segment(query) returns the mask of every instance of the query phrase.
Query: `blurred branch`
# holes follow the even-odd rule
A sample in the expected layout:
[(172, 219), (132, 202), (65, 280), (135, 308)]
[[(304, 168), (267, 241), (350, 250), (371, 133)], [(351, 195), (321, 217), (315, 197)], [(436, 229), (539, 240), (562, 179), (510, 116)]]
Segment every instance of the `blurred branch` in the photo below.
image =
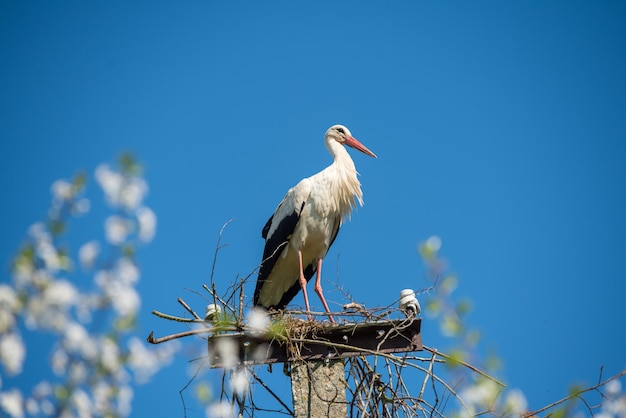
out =
[(522, 417), (532, 417), (538, 414), (554, 407), (575, 398), (579, 399), (586, 403), (581, 396), (584, 393), (596, 390), (601, 387), (614, 380), (618, 379), (622, 376), (626, 374), (626, 369), (619, 373), (595, 385), (581, 390), (577, 390), (573, 393), (561, 399), (543, 407), (537, 410), (523, 414)]
[(450, 361), (452, 361), (461, 365), (477, 373), (483, 377), (494, 382), (495, 383), (504, 388), (506, 385), (497, 379), (483, 371), (472, 365), (460, 359), (452, 358), (448, 355), (437, 350), (423, 345), (424, 350), (428, 351), (435, 355), (438, 355), (445, 358)]

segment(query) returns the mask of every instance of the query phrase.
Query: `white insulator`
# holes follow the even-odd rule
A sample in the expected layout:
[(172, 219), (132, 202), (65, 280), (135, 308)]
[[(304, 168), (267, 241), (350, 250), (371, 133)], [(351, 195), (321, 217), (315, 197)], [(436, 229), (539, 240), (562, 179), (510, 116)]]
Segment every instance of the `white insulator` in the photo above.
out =
[(415, 295), (415, 292), (411, 289), (405, 289), (400, 292), (400, 298), (399, 305), (400, 309), (404, 311), (407, 316), (415, 316), (420, 314), (421, 308), (419, 303)]
[(206, 310), (205, 319), (207, 321), (211, 321), (217, 318), (217, 317), (221, 312), (221, 308), (219, 305), (215, 304), (210, 304), (206, 306)]

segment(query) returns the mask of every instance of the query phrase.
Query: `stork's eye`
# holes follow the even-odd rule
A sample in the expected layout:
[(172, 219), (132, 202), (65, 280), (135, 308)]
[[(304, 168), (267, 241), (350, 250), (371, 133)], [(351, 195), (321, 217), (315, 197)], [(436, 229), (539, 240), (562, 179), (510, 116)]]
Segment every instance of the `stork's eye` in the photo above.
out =
[(345, 134), (345, 132), (343, 128), (337, 128), (337, 131), (343, 134)]

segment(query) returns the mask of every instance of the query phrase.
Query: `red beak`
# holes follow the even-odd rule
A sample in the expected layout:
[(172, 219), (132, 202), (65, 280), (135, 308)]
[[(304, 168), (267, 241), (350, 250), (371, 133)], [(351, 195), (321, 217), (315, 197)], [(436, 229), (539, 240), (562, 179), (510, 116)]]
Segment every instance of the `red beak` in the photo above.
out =
[(377, 156), (365, 146), (362, 144), (355, 138), (351, 136), (347, 136), (345, 141), (345, 145), (349, 146), (363, 153), (372, 157), (377, 158)]

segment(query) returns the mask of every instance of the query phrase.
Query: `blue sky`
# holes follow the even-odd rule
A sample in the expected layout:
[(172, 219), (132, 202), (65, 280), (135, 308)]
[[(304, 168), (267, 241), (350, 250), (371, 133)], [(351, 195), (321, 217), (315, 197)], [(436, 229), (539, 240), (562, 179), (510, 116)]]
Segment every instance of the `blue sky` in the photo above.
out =
[[(179, 313), (176, 296), (195, 300), (189, 291), (208, 281), (217, 234), (225, 221), (235, 218), (222, 239), (230, 245), (220, 253), (215, 275), (222, 286), (256, 268), (262, 253), (261, 228), (289, 187), (331, 163), (323, 142), (324, 131), (335, 122), (347, 125), (355, 136), (379, 156), (377, 160), (352, 152), (363, 186), (365, 204), (342, 229), (324, 264), (326, 279), (338, 282), (366, 306), (385, 306), (397, 298), (401, 289), (428, 287), (416, 246), (434, 233), (443, 239), (442, 253), (460, 278), (457, 294), (474, 301), (469, 323), (482, 331), (485, 350), (495, 349), (504, 361), (503, 375), (509, 384), (522, 389), (536, 409), (565, 395), (571, 382), (595, 383), (602, 365), (606, 377), (626, 367), (626, 338), (620, 321), (626, 316), (626, 201), (626, 5), (621, 2), (393, 2), (239, 2), (4, 2), (0, 5), (0, 214), (0, 253), (6, 281), (10, 259), (29, 225), (45, 216), (51, 183), (82, 168), (91, 174), (100, 162), (112, 162), (124, 150), (132, 151), (144, 164), (151, 191), (146, 203), (157, 213), (159, 225), (155, 241), (140, 252), (142, 308), (140, 335), (173, 329), (148, 313), (153, 309)], [(181, 413), (178, 391), (186, 382), (186, 357), (182, 353), (176, 365), (136, 392), (136, 413)], [(75, 250), (85, 239), (103, 235), (97, 209), (88, 220), (76, 222)], [(423, 324), (425, 344), (443, 349), (447, 344), (434, 325)], [(332, 307), (345, 301), (328, 283), (325, 292)], [(97, 207), (98, 194), (92, 181), (91, 195)]]

